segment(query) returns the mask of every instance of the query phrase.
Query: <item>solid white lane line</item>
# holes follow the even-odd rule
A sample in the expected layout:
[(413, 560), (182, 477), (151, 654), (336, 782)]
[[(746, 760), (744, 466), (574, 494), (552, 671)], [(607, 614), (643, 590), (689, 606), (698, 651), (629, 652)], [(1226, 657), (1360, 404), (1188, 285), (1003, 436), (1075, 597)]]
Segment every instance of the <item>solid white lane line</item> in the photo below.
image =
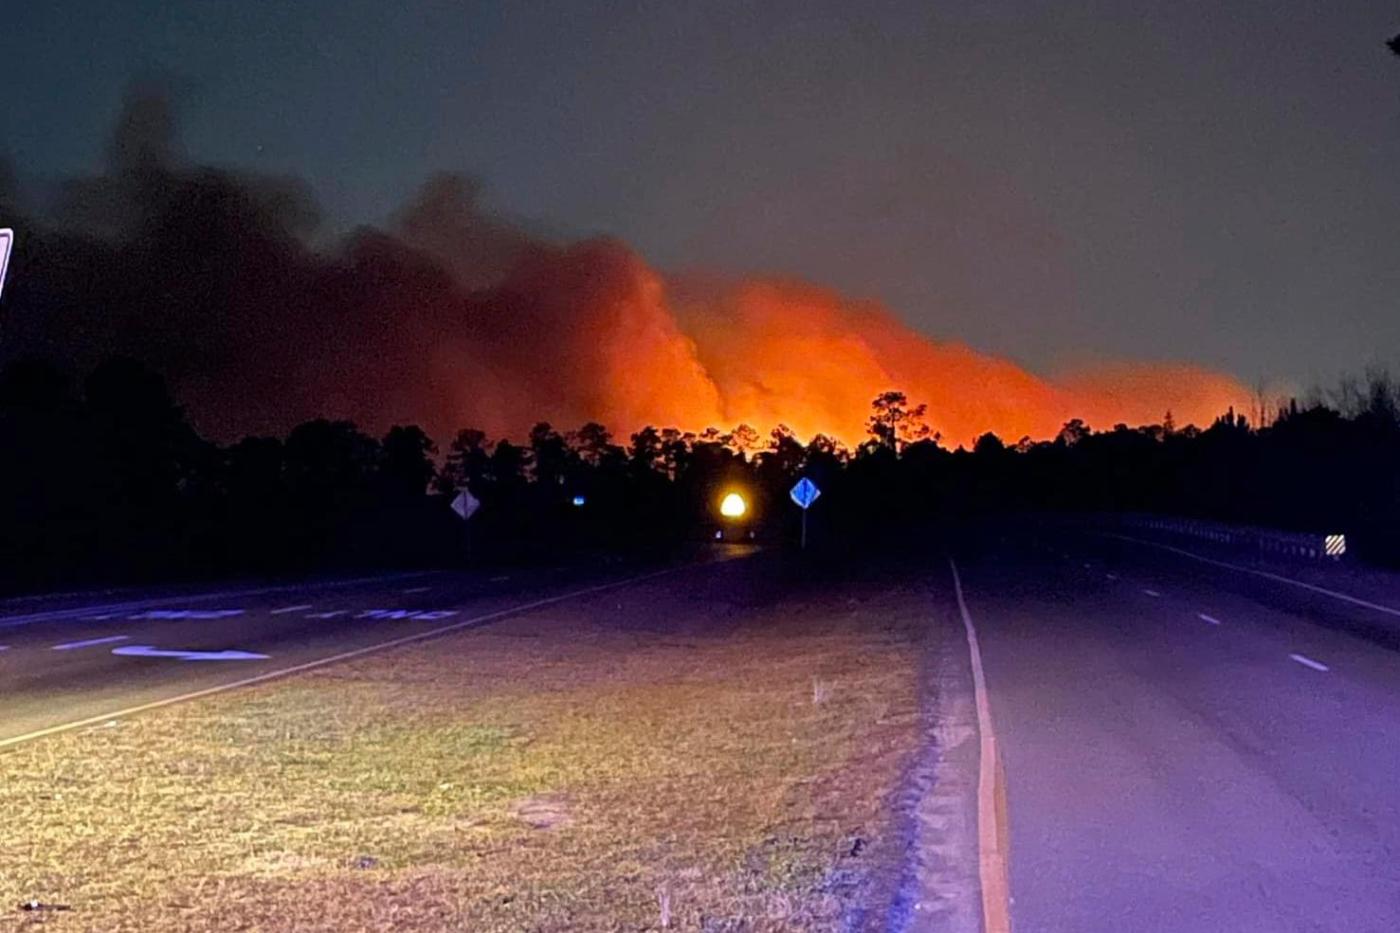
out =
[(429, 591), (432, 587), (419, 587), (409, 588), (402, 591), (405, 594), (412, 594), (421, 593)]
[(1002, 844), (1010, 835), (998, 819), (1003, 809), (997, 805), (1004, 794), (1000, 778), (1000, 767), (986, 686), (986, 681), (976, 630), (966, 603), (956, 563), (950, 556), (949, 561), (958, 606), (965, 628), (971, 659), (980, 741), (978, 787), (978, 826), (979, 872), (982, 894), (984, 933), (1009, 933), (1011, 928), (1008, 854)]
[(297, 605), (284, 607), (270, 611), (269, 615), (277, 615), (290, 613), (304, 610), (312, 608), (314, 604), (301, 604)]
[(1161, 593), (1157, 591), (1152, 589), (1145, 588), (1141, 591), (1146, 595), (1153, 598), (1161, 598)]
[(1210, 624), (1219, 626), (1221, 621), (1207, 614), (1199, 613), (1198, 618)]
[(1210, 558), (1176, 547), (1130, 536), (1104, 532), (1105, 536), (1161, 549), (1212, 565), (1254, 575), (1301, 588), (1369, 609), (1400, 617), (1400, 609), (1376, 603), (1340, 592), (1270, 572), (1242, 566)]
[(60, 644), (52, 646), (50, 650), (61, 651), (66, 651), (127, 640), (130, 637), (126, 635), (117, 635)]
[(1331, 670), (1327, 665), (1300, 654), (1290, 654), (1289, 657), (1296, 662), (1312, 669), (1323, 672)]
[(375, 652), (428, 639), (451, 632), (479, 626), (492, 621), (538, 608), (634, 584), (700, 566), (696, 564), (688, 564), (525, 603), (429, 630), (239, 680), (74, 721), (33, 731), (22, 735), (0, 740), (1, 749), (54, 734), (196, 699), (315, 669)]

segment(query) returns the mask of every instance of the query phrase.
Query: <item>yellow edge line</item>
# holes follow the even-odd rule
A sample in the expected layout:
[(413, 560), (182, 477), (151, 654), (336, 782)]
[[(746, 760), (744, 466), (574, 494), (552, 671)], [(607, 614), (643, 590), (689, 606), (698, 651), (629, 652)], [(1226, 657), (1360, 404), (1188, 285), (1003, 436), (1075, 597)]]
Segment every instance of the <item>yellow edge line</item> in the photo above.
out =
[(1008, 861), (1009, 851), (1005, 774), (997, 749), (978, 638), (964, 595), (956, 564), (950, 556), (949, 561), (958, 606), (966, 632), (972, 665), (980, 744), (977, 802), (978, 820), (979, 878), (982, 895), (984, 933), (1009, 933), (1011, 926)]

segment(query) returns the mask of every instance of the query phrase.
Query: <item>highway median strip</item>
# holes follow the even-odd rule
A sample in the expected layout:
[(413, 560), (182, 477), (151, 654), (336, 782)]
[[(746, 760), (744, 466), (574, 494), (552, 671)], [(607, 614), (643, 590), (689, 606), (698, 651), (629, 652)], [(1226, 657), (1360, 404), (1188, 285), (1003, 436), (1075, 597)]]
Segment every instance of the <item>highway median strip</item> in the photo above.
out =
[(923, 589), (860, 585), (855, 612), (845, 598), (818, 603), (799, 597), (747, 612), (721, 633), (700, 627), (677, 638), (616, 624), (618, 602), (634, 622), (681, 609), (685, 624), (711, 616), (703, 595), (659, 603), (654, 589), (575, 607), (561, 604), (439, 643), (400, 643), (400, 649), (139, 716), (108, 718), (44, 743), (13, 748), (0, 794), (0, 838), (6, 839), (7, 869), (0, 873), (0, 902), (69, 904), (64, 930), (155, 929), (553, 929), (688, 929), (840, 929), (885, 913), (880, 891), (896, 889), (904, 838), (887, 806), (922, 740), (918, 657), (928, 631)]

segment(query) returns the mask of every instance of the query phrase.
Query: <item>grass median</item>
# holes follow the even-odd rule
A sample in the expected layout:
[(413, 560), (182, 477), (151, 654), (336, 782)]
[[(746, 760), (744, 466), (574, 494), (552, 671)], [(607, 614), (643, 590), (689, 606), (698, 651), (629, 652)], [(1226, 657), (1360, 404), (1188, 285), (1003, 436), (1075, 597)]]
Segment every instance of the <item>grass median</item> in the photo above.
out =
[(928, 632), (928, 608), (917, 589), (885, 581), (721, 587), (751, 570), (688, 571), (720, 578), (694, 586), (680, 576), (550, 607), (521, 617), (267, 684), (20, 746), (0, 756), (0, 927), (40, 924), (66, 930), (435, 928), (485, 930), (663, 929), (746, 930), (876, 927), (894, 891), (904, 843), (892, 804), (921, 736), (917, 670)]

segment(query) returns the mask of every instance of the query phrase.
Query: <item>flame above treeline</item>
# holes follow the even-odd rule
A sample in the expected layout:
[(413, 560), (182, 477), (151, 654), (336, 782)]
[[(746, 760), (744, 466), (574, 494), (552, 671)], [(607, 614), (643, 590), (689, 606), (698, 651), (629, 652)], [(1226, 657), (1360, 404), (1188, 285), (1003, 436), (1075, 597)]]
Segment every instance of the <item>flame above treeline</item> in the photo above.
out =
[[(473, 384), (464, 394), (458, 420), (517, 435), (534, 420), (549, 420), (557, 426), (597, 420), (624, 434), (647, 424), (693, 430), (747, 424), (763, 432), (782, 424), (804, 439), (822, 433), (852, 445), (863, 441), (872, 398), (888, 389), (905, 392), (912, 404), (927, 404), (929, 425), (955, 447), (991, 430), (1006, 440), (1053, 437), (1068, 419), (1079, 417), (1093, 425), (1157, 423), (1169, 409), (1178, 423), (1207, 423), (1231, 405), (1244, 406), (1249, 393), (1229, 377), (1190, 365), (1117, 363), (1052, 380), (1036, 376), (1013, 363), (954, 342), (937, 341), (910, 329), (877, 303), (848, 299), (830, 290), (799, 282), (753, 279), (697, 289), (684, 283), (675, 287), (622, 243), (595, 239), (530, 259), (482, 297), (476, 362), (494, 373), (484, 384), (501, 391), (483, 397)], [(551, 327), (567, 332), (555, 355), (536, 371), (531, 336)], [(488, 310), (499, 307), (512, 319), (505, 325)]]
[(1169, 409), (1177, 423), (1207, 423), (1231, 405), (1244, 407), (1250, 394), (1230, 377), (1194, 366), (1120, 362), (1051, 379), (1033, 374), (1006, 359), (914, 332), (883, 307), (810, 284), (769, 278), (705, 282), (666, 276), (621, 242), (604, 238), (565, 243), (532, 235), (480, 206), (478, 185), (457, 175), (433, 178), (385, 229), (364, 228), (331, 243), (314, 238), (316, 207), (301, 182), (187, 164), (180, 155), (168, 103), (160, 94), (135, 94), (116, 130), (104, 174), (66, 180), (56, 201), (26, 218), (21, 197), (0, 182), (0, 213), (22, 233), (7, 292), (1, 355), (40, 353), (81, 369), (114, 352), (141, 357), (167, 376), (199, 428), (219, 438), (281, 431), (314, 417), (350, 418), (369, 430), (416, 422), (441, 440), (465, 426), (519, 439), (542, 420), (564, 431), (594, 420), (621, 438), (646, 425), (696, 431), (746, 424), (764, 433), (782, 423), (804, 439), (821, 432), (853, 446), (863, 440), (872, 398), (892, 389), (927, 407), (929, 424), (953, 447), (991, 430), (1007, 441), (1054, 436), (1064, 422), (1079, 417), (1095, 427), (1159, 422)]

